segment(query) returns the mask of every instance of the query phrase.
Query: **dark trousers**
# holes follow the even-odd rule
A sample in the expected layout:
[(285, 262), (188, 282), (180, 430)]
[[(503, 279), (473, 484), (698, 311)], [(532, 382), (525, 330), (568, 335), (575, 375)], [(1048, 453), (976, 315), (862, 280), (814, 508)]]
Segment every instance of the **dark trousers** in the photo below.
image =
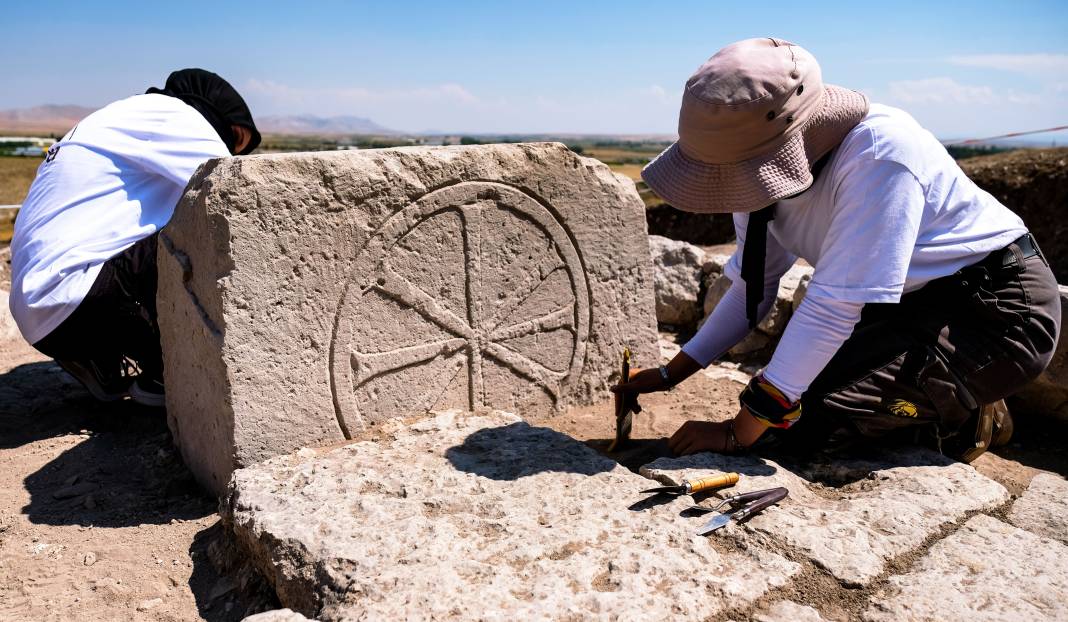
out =
[(162, 359), (156, 309), (157, 273), (156, 252), (158, 233), (139, 241), (118, 255), (106, 261), (89, 292), (71, 316), (45, 337), (33, 345), (39, 351), (58, 360), (96, 361), (104, 365), (119, 365), (124, 356), (134, 360), (143, 372), (158, 378), (162, 371)]
[(902, 297), (900, 304), (866, 304), (854, 332), (802, 397), (802, 418), (794, 428), (816, 434), (847, 426), (868, 437), (881, 437), (900, 430), (924, 426), (941, 439), (956, 435), (982, 404), (991, 404), (1016, 392), (1042, 372), (1054, 355), (1060, 328), (1060, 300), (1056, 280), (1041, 253), (1025, 259), (1020, 239), (1001, 251), (994, 252), (981, 261)]

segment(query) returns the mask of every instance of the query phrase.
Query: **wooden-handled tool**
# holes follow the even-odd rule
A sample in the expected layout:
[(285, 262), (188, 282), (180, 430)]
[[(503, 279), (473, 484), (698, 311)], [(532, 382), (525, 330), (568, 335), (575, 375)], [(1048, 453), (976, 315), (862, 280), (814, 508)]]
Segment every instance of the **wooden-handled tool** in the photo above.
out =
[(641, 491), (643, 493), (661, 493), (677, 495), (687, 495), (731, 486), (737, 483), (739, 479), (739, 474), (731, 472), (692, 480), (684, 480), (681, 485), (675, 486), (667, 486), (654, 488)]
[[(633, 415), (642, 411), (635, 394), (616, 393), (614, 398), (615, 414), (615, 436), (607, 451), (612, 452), (622, 448), (630, 438), (633, 421)], [(628, 347), (623, 350), (620, 383), (630, 382), (630, 365), (631, 353)]]

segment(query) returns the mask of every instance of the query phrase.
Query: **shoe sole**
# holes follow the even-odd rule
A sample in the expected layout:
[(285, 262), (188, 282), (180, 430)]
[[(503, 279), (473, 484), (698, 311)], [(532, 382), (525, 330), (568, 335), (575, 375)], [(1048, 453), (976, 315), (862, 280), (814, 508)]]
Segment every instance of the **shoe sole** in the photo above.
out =
[[(95, 399), (102, 402), (113, 402), (121, 400), (127, 397), (129, 390), (117, 393), (108, 393), (103, 388), (92, 376), (91, 372), (82, 369), (81, 366), (71, 362), (56, 360), (56, 363), (67, 373), (81, 384), (90, 394)], [(90, 380), (87, 380), (85, 376), (88, 376)]]
[(130, 388), (128, 393), (131, 400), (141, 405), (150, 407), (159, 408), (165, 407), (165, 394), (152, 393), (141, 390), (135, 382)]

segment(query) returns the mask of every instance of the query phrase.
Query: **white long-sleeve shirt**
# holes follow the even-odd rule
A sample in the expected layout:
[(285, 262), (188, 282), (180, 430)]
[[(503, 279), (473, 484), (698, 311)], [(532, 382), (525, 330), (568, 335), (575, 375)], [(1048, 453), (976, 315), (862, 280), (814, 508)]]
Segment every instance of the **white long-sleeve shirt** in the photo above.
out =
[(103, 263), (164, 226), (171, 218), (177, 202), (196, 169), (208, 159), (230, 155), (223, 141), (200, 113), (177, 98), (156, 94), (134, 96), (111, 104), (89, 115), (49, 151), (18, 214), (12, 245), (12, 288), (9, 301), (10, 310), (25, 339), (32, 344), (42, 339), (74, 312), (95, 281)]
[[(764, 376), (791, 400), (799, 399), (853, 331), (865, 303), (898, 303), (903, 294), (917, 290), (932, 280), (949, 275), (1006, 246), (1027, 231), (1021, 219), (968, 179), (937, 139), (901, 110), (873, 103), (867, 117), (846, 136), (810, 189), (795, 198), (780, 201), (769, 229), (766, 260), (765, 299), (759, 317), (766, 315), (780, 278), (800, 256), (815, 268), (805, 299), (791, 319)], [(741, 251), (744, 245), (748, 214), (735, 214), (738, 250), (724, 269), (734, 284), (695, 337), (682, 350), (705, 367), (749, 333), (744, 306), (745, 283), (740, 278)]]

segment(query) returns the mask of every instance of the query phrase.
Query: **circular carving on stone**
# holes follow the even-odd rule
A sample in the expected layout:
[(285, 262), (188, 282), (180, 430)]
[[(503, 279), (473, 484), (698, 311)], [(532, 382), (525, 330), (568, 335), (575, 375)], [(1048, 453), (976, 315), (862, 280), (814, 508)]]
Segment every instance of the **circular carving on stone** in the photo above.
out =
[(580, 374), (584, 362), (591, 317), (589, 288), (578, 248), (551, 209), (517, 188), (494, 182), (465, 182), (431, 192), (389, 218), (362, 248), (339, 304), (331, 347), (330, 378), (338, 420), (346, 436), (365, 425), (416, 411), (447, 408), (519, 410), (555, 406), (571, 380)]

